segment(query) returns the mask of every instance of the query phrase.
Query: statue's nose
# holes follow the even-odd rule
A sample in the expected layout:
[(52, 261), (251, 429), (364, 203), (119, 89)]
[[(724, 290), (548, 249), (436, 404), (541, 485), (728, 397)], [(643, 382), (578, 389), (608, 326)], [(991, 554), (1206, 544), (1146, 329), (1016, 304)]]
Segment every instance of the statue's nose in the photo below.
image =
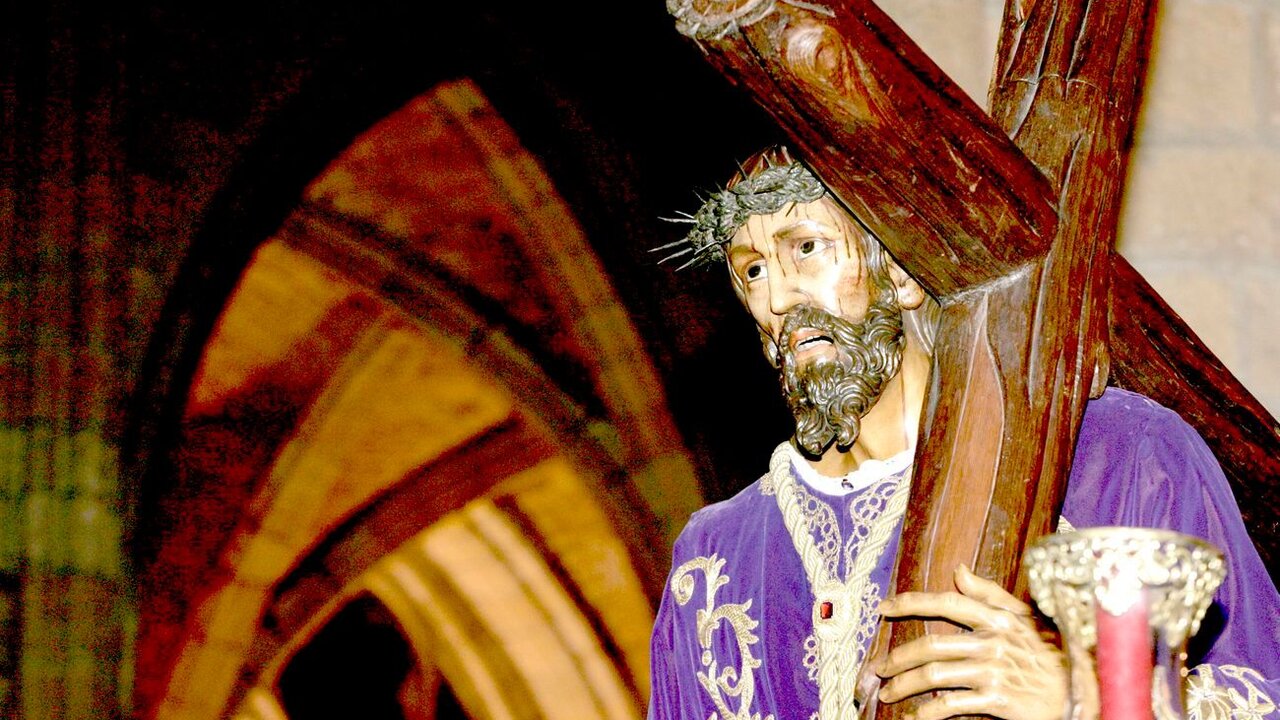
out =
[(805, 296), (798, 288), (791, 275), (782, 273), (779, 268), (770, 268), (769, 283), (769, 303), (771, 312), (778, 316), (783, 316), (805, 301)]

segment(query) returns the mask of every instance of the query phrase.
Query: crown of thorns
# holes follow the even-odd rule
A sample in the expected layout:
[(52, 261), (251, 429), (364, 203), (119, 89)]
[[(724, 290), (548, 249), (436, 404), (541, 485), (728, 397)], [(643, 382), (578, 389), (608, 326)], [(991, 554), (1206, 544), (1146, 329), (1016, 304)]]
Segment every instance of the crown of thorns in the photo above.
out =
[(772, 214), (792, 203), (811, 202), (822, 197), (827, 191), (816, 176), (799, 162), (769, 167), (755, 176), (747, 177), (743, 170), (743, 179), (721, 191), (712, 194), (693, 215), (684, 214), (669, 221), (692, 224), (693, 228), (680, 240), (653, 249), (654, 252), (671, 251), (658, 262), (663, 263), (679, 258), (685, 259), (677, 270), (720, 262), (725, 258), (724, 247), (752, 215)]

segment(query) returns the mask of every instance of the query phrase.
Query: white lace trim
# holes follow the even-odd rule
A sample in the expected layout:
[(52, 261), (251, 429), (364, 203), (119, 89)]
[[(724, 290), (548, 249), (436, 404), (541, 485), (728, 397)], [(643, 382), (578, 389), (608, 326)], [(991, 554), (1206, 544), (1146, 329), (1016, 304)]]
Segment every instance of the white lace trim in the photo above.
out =
[(862, 489), (899, 473), (911, 465), (914, 457), (914, 448), (910, 448), (885, 460), (871, 459), (864, 461), (859, 467), (842, 477), (834, 477), (823, 475), (813, 468), (795, 447), (789, 443), (784, 443), (797, 473), (802, 481), (811, 488), (828, 495), (843, 496)]
[[(794, 448), (783, 442), (772, 455), (768, 480), (761, 488), (767, 494), (774, 494), (787, 529), (802, 563), (815, 598), (812, 617), (815, 652), (806, 641), (805, 665), (811, 669), (815, 666), (819, 695), (819, 716), (825, 720), (857, 720), (855, 693), (858, 671), (864, 658), (866, 641), (879, 620), (874, 611), (880, 590), (870, 580), (870, 575), (891, 538), (898, 521), (905, 512), (910, 484), (907, 477), (884, 483), (890, 490), (883, 499), (883, 511), (876, 514), (871, 511), (882, 504), (877, 500), (865, 500), (861, 510), (851, 508), (856, 525), (867, 525), (855, 528), (858, 551), (846, 568), (846, 581), (840, 581), (832, 570), (832, 564), (815, 539), (812, 528), (826, 523), (821, 517), (815, 518), (808, 506), (816, 499), (796, 482), (792, 473)], [(823, 547), (829, 546), (824, 537)]]
[(857, 558), (863, 551), (863, 547), (872, 535), (876, 520), (884, 514), (889, 504), (893, 499), (900, 484), (894, 478), (890, 478), (859, 496), (850, 504), (849, 514), (852, 521), (851, 536), (844, 542), (845, 568), (853, 568)]
[(836, 513), (827, 503), (811, 493), (802, 484), (795, 486), (797, 497), (807, 529), (810, 533), (818, 538), (816, 546), (830, 576), (838, 578), (838, 566), (842, 541)]

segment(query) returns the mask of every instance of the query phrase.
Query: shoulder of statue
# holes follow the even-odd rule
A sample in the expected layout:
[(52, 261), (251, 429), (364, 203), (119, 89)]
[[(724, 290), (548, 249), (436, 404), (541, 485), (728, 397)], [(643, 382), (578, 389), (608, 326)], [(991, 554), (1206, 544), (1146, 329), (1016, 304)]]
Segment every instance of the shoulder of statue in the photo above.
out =
[(1101, 423), (1111, 426), (1133, 428), (1143, 431), (1166, 426), (1189, 426), (1177, 413), (1153, 399), (1139, 393), (1109, 386), (1100, 397), (1089, 402), (1086, 411), (1086, 420), (1095, 423)]
[(762, 491), (762, 486), (767, 483), (767, 473), (729, 498), (709, 504), (693, 513), (682, 532), (678, 545), (693, 545), (705, 548), (708, 542), (738, 536), (743, 533), (758, 533), (761, 514), (773, 511), (776, 505), (773, 498)]
[(1123, 452), (1126, 447), (1136, 452), (1150, 445), (1208, 451), (1198, 432), (1177, 413), (1145, 395), (1117, 388), (1108, 387), (1102, 396), (1089, 402), (1081, 425), (1078, 452), (1090, 447), (1105, 448), (1109, 453)]

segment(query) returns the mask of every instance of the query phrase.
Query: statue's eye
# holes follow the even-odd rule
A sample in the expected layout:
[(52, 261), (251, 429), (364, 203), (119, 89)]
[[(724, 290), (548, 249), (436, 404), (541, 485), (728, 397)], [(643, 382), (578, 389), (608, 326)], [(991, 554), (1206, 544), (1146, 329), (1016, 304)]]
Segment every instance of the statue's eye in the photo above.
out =
[(747, 266), (744, 271), (744, 277), (748, 282), (760, 279), (764, 277), (766, 273), (765, 263), (758, 262)]
[(806, 239), (799, 242), (796, 246), (796, 258), (802, 259), (817, 253), (824, 249), (825, 245), (822, 241), (815, 239)]

